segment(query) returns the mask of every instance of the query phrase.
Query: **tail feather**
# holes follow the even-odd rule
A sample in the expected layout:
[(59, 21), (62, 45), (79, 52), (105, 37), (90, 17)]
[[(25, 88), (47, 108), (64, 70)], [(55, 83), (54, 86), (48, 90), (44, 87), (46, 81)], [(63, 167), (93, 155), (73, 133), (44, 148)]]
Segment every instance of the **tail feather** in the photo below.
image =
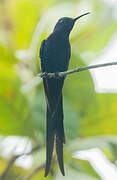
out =
[(48, 174), (50, 170), (50, 168), (52, 157), (54, 145), (54, 134), (51, 134), (49, 139), (47, 141), (46, 147), (47, 145), (46, 152), (46, 162), (45, 175), (44, 174), (45, 178)]
[(59, 165), (61, 172), (63, 175), (64, 176), (65, 174), (64, 169), (63, 154), (63, 143), (65, 143), (64, 127), (63, 122), (63, 108), (62, 95), (61, 95), (58, 108), (57, 110), (58, 116), (57, 114), (58, 119), (56, 118), (57, 119), (56, 126), (56, 149), (57, 157)]
[(47, 104), (47, 116), (46, 114), (47, 118), (46, 116), (47, 120), (47, 125), (46, 130), (47, 134), (46, 135), (46, 164), (45, 173), (45, 177), (48, 175), (50, 168), (52, 157), (54, 146), (54, 142), (55, 130), (54, 125), (52, 121), (53, 120), (51, 116), (50, 110), (49, 109)]
[(61, 172), (63, 175), (64, 177), (65, 175), (64, 168), (63, 155), (63, 141), (62, 143), (61, 138), (60, 140), (58, 135), (56, 135), (56, 149), (57, 157), (59, 165)]
[(62, 174), (65, 175), (64, 170), (63, 153), (63, 143), (65, 143), (64, 127), (63, 124), (63, 109), (62, 96), (61, 94), (60, 99), (58, 105), (57, 110), (54, 114), (54, 117), (47, 104), (47, 127), (46, 144), (46, 163), (45, 174), (45, 178), (48, 175), (50, 168), (52, 157), (53, 150), (54, 146), (54, 139), (56, 139), (56, 149), (57, 157), (60, 169)]

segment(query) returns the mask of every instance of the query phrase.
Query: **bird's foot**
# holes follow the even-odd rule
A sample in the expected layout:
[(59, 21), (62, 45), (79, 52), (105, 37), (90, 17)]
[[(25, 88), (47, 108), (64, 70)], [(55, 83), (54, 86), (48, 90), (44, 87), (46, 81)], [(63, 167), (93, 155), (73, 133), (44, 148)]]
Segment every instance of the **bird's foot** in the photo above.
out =
[(56, 79), (60, 79), (59, 72), (55, 72), (55, 74), (54, 78)]
[(48, 73), (47, 72), (43, 72), (40, 76), (42, 78), (47, 78), (48, 77)]

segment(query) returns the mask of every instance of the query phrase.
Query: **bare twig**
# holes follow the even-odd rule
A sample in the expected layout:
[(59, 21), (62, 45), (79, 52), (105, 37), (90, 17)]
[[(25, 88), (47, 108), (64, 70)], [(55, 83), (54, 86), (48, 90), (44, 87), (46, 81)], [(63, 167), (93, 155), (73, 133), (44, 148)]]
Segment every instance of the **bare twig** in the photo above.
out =
[(25, 84), (22, 88), (22, 92), (25, 93), (29, 92), (31, 90), (41, 82), (41, 80), (40, 82), (41, 78), (53, 78), (60, 79), (62, 77), (73, 73), (87, 70), (92, 69), (103, 67), (115, 65), (117, 65), (117, 62), (111, 62), (109, 63), (101, 64), (93, 65), (82, 67), (67, 71), (62, 72), (50, 73), (45, 72), (40, 74), (36, 74), (38, 75), (34, 77), (29, 83)]
[(17, 156), (13, 156), (9, 161), (5, 169), (0, 177), (0, 180), (4, 180), (5, 179), (8, 172), (10, 168), (18, 157)]
[(45, 164), (41, 164), (43, 165), (38, 165), (35, 169), (34, 168), (28, 176), (27, 174), (27, 177), (22, 180), (29, 180), (39, 171), (45, 167)]
[(33, 148), (32, 149), (32, 150), (26, 153), (22, 153), (22, 154), (15, 155), (12, 157), (11, 158), (8, 163), (5, 169), (1, 175), (0, 178), (0, 180), (5, 180), (6, 177), (9, 170), (17, 159), (22, 156), (33, 154), (35, 152), (41, 147), (39, 145)]
[(98, 68), (103, 67), (117, 65), (117, 62), (109, 62), (111, 63), (107, 63), (101, 64), (93, 65), (82, 67), (67, 71), (54, 73), (47, 73), (45, 72), (37, 75), (38, 77), (45, 78), (60, 78), (67, 75), (77, 72), (85, 71), (86, 70)]

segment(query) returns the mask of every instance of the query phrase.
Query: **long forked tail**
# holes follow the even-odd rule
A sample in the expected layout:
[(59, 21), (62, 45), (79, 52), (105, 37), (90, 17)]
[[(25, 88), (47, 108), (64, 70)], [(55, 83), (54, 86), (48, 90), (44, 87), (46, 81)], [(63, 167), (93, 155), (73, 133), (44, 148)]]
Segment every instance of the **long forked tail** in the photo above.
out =
[(62, 95), (61, 95), (57, 108), (56, 112), (54, 112), (54, 115), (49, 109), (47, 105), (47, 126), (46, 143), (46, 163), (45, 174), (45, 178), (48, 175), (50, 168), (52, 157), (54, 145), (54, 139), (56, 143), (56, 149), (57, 157), (60, 169), (62, 174), (65, 175), (64, 170), (63, 153), (63, 143), (65, 143), (64, 127), (63, 124), (63, 108)]

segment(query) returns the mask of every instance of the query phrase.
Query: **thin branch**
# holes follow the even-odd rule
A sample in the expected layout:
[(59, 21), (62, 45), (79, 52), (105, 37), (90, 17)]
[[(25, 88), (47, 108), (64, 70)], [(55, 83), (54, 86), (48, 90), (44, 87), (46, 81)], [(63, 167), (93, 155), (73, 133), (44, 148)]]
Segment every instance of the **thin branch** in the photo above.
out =
[(71, 70), (62, 72), (50, 73), (45, 72), (40, 74), (39, 74), (33, 78), (30, 82), (22, 86), (22, 89), (21, 89), (23, 93), (27, 93), (31, 90), (41, 82), (41, 78), (53, 78), (60, 79), (62, 77), (73, 73), (87, 70), (92, 69), (103, 67), (115, 65), (117, 65), (117, 62), (112, 62), (110, 63), (100, 64), (87, 66), (78, 68)]
[(0, 180), (4, 180), (5, 179), (8, 172), (11, 167), (15, 161), (18, 157), (17, 156), (13, 156), (8, 163), (4, 171), (3, 172), (0, 177)]
[(107, 63), (101, 64), (93, 65), (82, 67), (67, 71), (54, 73), (47, 73), (45, 72), (37, 75), (38, 77), (45, 78), (60, 78), (67, 75), (77, 72), (85, 71), (86, 70), (98, 68), (103, 67), (117, 65), (117, 62), (109, 62), (111, 63)]
[(27, 174), (27, 177), (22, 180), (29, 180), (39, 171), (45, 167), (45, 164), (41, 164), (43, 165), (38, 165), (35, 169), (34, 168), (28, 176)]
[(8, 163), (5, 169), (1, 175), (0, 178), (0, 180), (5, 180), (6, 177), (9, 170), (17, 159), (22, 156), (33, 154), (35, 152), (41, 147), (39, 145), (33, 148), (32, 149), (32, 150), (26, 153), (22, 153), (17, 155), (15, 155), (12, 157), (11, 158)]

